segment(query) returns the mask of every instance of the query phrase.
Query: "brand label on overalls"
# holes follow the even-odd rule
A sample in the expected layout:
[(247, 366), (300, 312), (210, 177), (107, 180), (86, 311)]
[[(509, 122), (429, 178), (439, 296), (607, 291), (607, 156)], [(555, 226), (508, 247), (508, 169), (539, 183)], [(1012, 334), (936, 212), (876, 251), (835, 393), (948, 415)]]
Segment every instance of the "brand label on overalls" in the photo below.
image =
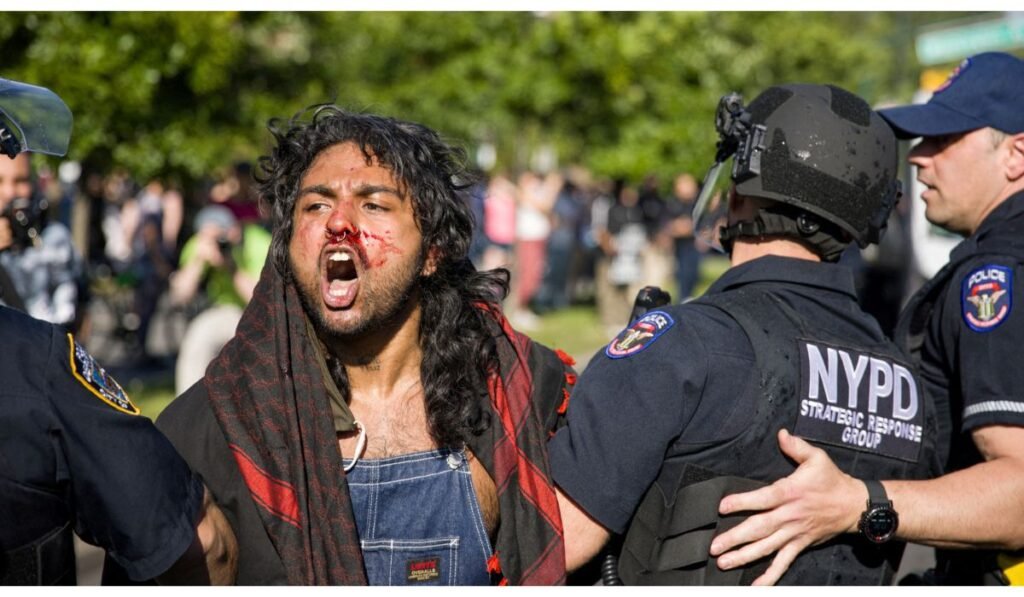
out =
[(433, 580), (439, 578), (440, 574), (440, 557), (423, 559), (411, 560), (406, 562), (406, 580), (412, 582), (423, 582)]
[(919, 385), (908, 367), (886, 357), (864, 353), (856, 349), (822, 344), (799, 340), (801, 360), (800, 402), (795, 434), (811, 440), (913, 462), (918, 461), (921, 446), (924, 412)]

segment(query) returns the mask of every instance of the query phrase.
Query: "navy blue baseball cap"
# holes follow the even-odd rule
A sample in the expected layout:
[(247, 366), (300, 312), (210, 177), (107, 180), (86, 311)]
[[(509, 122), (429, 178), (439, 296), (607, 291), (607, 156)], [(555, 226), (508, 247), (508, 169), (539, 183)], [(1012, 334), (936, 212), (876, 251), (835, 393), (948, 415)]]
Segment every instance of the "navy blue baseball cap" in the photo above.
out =
[(934, 93), (929, 102), (879, 110), (879, 114), (893, 127), (897, 137), (905, 139), (926, 136), (936, 136), (966, 132), (980, 128), (989, 127), (1011, 134), (1024, 132), (1024, 61), (1009, 54), (996, 52), (986, 52), (966, 58)]

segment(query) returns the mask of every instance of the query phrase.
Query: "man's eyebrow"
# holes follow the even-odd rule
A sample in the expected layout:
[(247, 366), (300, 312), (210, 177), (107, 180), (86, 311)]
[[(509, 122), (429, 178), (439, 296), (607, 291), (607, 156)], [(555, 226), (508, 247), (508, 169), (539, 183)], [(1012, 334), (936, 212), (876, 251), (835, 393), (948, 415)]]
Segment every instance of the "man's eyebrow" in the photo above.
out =
[(322, 184), (317, 184), (302, 188), (299, 190), (298, 197), (301, 197), (307, 194), (316, 194), (327, 197), (335, 197), (336, 195), (330, 187)]
[[(353, 188), (353, 193), (358, 196), (363, 197), (369, 196), (378, 193), (384, 193), (393, 194), (401, 200), (405, 199), (404, 194), (396, 187), (385, 185), (365, 183), (358, 185)], [(316, 194), (324, 197), (335, 198), (338, 196), (331, 187), (321, 184), (314, 184), (300, 189), (297, 197), (301, 197), (307, 194)]]
[(405, 200), (405, 197), (398, 188), (391, 186), (376, 184), (366, 184), (357, 185), (352, 191), (358, 196), (364, 197), (378, 193), (384, 193), (393, 194), (401, 200)]

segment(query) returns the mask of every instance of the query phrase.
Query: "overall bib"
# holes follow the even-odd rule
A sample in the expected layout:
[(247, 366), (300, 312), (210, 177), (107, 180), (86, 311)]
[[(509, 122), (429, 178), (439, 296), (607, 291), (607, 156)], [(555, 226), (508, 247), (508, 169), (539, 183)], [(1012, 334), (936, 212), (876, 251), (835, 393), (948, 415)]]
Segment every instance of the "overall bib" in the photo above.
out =
[(347, 477), (369, 585), (490, 585), (487, 562), (492, 550), (477, 500), (464, 450), (439, 449), (380, 459), (360, 459)]

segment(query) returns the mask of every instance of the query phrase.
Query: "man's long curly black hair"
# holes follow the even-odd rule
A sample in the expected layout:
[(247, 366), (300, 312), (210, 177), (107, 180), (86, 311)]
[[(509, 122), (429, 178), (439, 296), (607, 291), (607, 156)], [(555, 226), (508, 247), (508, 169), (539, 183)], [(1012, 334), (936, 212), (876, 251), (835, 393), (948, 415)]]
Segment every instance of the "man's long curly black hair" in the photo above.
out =
[[(448, 145), (436, 132), (420, 124), (374, 115), (347, 111), (335, 105), (312, 106), (286, 122), (274, 118), (267, 126), (277, 142), (269, 156), (260, 157), (258, 180), (262, 200), (270, 207), (274, 235), (269, 256), (283, 277), (291, 279), (288, 248), (293, 231), (293, 213), (300, 182), (318, 154), (332, 146), (350, 141), (360, 147), (367, 159), (388, 168), (411, 201), (422, 238), (423, 256), (432, 248), (436, 253), (436, 272), (420, 279), (421, 320), (419, 334), (424, 359), (420, 368), (431, 435), (440, 446), (457, 447), (486, 428), (490, 421), (480, 399), (486, 395), (487, 373), (497, 368), (497, 354), (485, 315), (477, 305), (485, 304), (497, 308), (508, 292), (509, 274), (505, 268), (479, 273), (467, 257), (473, 229), (473, 218), (464, 195), (472, 180), (465, 166), (466, 154), (461, 148)], [(332, 372), (344, 396), (348, 399), (349, 389), (344, 368), (332, 358)]]

